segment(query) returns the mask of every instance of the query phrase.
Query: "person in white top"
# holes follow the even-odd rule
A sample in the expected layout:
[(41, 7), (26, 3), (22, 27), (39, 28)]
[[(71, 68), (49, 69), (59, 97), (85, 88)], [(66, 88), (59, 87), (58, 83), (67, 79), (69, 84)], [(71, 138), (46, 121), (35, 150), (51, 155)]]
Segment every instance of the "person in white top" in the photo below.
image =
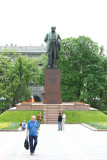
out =
[(62, 127), (63, 131), (65, 128), (66, 116), (63, 111), (62, 114)]

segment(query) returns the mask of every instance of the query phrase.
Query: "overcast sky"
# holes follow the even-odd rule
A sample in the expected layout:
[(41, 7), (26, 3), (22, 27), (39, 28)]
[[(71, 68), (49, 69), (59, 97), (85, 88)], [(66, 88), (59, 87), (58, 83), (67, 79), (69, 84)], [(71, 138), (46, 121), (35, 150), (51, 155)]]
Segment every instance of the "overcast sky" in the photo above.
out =
[(0, 45), (4, 45), (6, 44), (10, 45), (11, 43), (19, 45), (41, 45), (43, 42), (45, 34), (50, 31), (51, 26), (54, 25), (56, 26), (56, 30), (60, 35), (63, 40), (63, 38), (74, 37), (78, 37), (79, 35), (83, 35), (88, 36), (93, 40), (99, 43), (99, 45), (103, 45), (107, 44), (107, 0), (0, 0)]

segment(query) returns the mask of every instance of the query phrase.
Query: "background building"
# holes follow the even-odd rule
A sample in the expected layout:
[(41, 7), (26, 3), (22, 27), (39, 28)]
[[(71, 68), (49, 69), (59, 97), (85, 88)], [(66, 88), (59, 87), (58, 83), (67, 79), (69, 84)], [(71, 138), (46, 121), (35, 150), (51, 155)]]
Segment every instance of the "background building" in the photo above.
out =
[(30, 46), (32, 45), (28, 46), (18, 46), (15, 44), (14, 46), (12, 43), (10, 47), (7, 43), (5, 46), (0, 46), (0, 53), (7, 49), (10, 50), (17, 51), (18, 53), (22, 53), (22, 55), (26, 55), (31, 58), (35, 57), (39, 57), (41, 54), (46, 53), (46, 48), (45, 50), (46, 47), (42, 45), (40, 46)]

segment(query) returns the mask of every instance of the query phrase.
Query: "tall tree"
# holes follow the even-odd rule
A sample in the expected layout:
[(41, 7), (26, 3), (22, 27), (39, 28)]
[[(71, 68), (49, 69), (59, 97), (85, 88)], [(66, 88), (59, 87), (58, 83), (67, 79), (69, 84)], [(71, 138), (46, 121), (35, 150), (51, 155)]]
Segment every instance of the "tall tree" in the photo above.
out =
[(40, 71), (40, 76), (38, 85), (40, 85), (44, 86), (44, 72), (48, 64), (48, 56), (47, 56), (44, 54), (42, 54), (40, 58), (39, 58), (41, 66)]
[(1, 90), (0, 95), (2, 95), (9, 99), (11, 98), (13, 105), (19, 102), (21, 98), (25, 95), (26, 95), (25, 97), (27, 97), (27, 95), (26, 94), (28, 90), (28, 95), (29, 95), (28, 87), (31, 80), (33, 80), (34, 84), (38, 84), (37, 83), (39, 79), (40, 73), (39, 65), (40, 61), (39, 58), (33, 58), (33, 59), (26, 57), (28, 56), (17, 55), (19, 56), (14, 58), (16, 59), (14, 59), (3, 54), (4, 55), (0, 55), (0, 92)]
[(62, 97), (63, 101), (87, 101), (87, 103), (89, 103), (93, 105), (94, 102), (96, 97), (100, 97), (100, 95), (104, 90), (105, 83), (106, 79), (105, 74), (106, 76), (106, 68), (105, 68), (107, 63), (106, 58), (103, 54), (103, 47), (99, 47), (97, 43), (92, 41), (89, 37), (81, 36), (77, 37), (79, 38), (68, 38), (63, 40), (62, 43), (60, 55), (60, 58), (57, 65), (61, 70), (61, 89)]

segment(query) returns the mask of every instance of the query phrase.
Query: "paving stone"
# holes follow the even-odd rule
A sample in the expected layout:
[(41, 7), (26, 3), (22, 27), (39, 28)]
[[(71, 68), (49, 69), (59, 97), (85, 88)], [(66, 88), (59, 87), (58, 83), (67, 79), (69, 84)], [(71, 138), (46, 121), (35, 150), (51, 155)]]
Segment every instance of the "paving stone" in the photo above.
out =
[(42, 124), (40, 129), (38, 141), (38, 144), (34, 155), (30, 155), (30, 151), (29, 150), (25, 150), (24, 146), (25, 134), (26, 136), (25, 131), (21, 132), (0, 132), (0, 160), (107, 160), (107, 132), (98, 131), (92, 131), (79, 124), (67, 124), (64, 131), (57, 131), (57, 124)]

